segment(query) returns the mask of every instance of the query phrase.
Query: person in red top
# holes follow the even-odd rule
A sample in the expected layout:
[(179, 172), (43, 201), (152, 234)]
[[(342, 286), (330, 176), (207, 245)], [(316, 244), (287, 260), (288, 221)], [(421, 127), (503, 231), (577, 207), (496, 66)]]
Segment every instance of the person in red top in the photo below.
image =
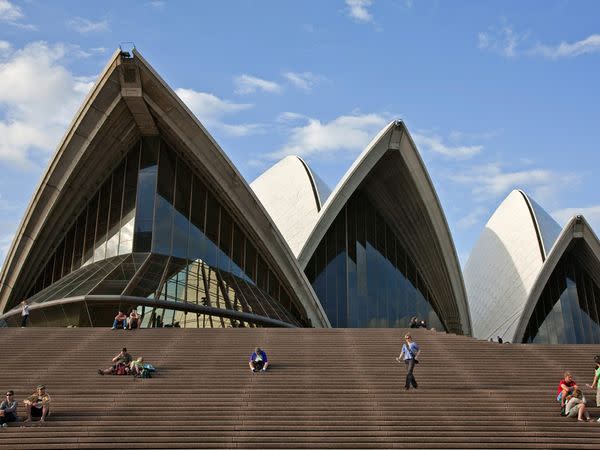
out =
[(561, 408), (565, 405), (567, 396), (572, 394), (575, 389), (577, 389), (577, 385), (570, 372), (565, 372), (563, 378), (559, 383), (557, 393), (557, 401), (561, 402)]

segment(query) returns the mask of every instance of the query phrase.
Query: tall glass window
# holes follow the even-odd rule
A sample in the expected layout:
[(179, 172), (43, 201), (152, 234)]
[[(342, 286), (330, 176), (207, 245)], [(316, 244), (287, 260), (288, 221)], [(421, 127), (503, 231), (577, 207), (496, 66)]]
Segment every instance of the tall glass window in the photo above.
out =
[(423, 277), (390, 226), (372, 204), (366, 195), (357, 191), (349, 200), (334, 221), (306, 267), (306, 274), (322, 304), (332, 325), (336, 327), (408, 327), (412, 315), (428, 321), (428, 326), (442, 330), (446, 329), (433, 306), (432, 295)]
[(576, 256), (575, 247), (565, 253), (561, 260), (557, 265), (542, 292), (528, 323), (523, 340), (524, 343), (560, 344), (596, 344), (600, 343), (600, 287), (596, 280), (587, 270)]
[[(89, 268), (99, 263), (127, 257), (129, 262), (152, 252), (152, 260), (140, 270), (140, 281), (124, 291), (129, 281), (124, 273), (111, 280), (90, 279), (78, 292), (97, 286), (93, 294), (138, 296), (188, 302), (228, 309), (240, 308), (247, 312), (288, 320), (290, 313), (299, 323), (307, 324), (295, 297), (290, 296), (287, 285), (280, 278), (277, 272), (247, 237), (242, 226), (178, 153), (159, 137), (143, 137), (108, 175), (45, 261), (27, 296), (32, 297), (83, 266)], [(193, 320), (184, 319), (184, 323), (210, 323), (214, 326), (227, 326), (224, 318), (198, 317)], [(167, 308), (153, 313), (164, 323), (173, 325), (179, 317)], [(338, 247), (344, 247), (345, 234), (341, 220), (340, 228), (334, 239)], [(337, 282), (331, 286), (336, 305), (344, 286)], [(346, 259), (341, 255), (335, 269), (340, 279)], [(165, 273), (166, 261), (171, 261)], [(60, 295), (69, 293), (65, 290), (60, 290)]]

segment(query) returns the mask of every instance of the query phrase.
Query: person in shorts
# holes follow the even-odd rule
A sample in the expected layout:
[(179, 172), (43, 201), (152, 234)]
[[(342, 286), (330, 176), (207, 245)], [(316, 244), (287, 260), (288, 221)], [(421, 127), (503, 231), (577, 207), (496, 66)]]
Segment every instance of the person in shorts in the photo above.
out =
[(255, 350), (250, 357), (249, 362), (249, 367), (252, 372), (266, 371), (269, 364), (268, 359), (266, 354), (260, 347), (256, 347)]
[(566, 397), (574, 392), (575, 389), (577, 389), (577, 385), (570, 372), (565, 372), (563, 376), (559, 383), (557, 393), (557, 399), (561, 404), (561, 408), (565, 406), (566, 402)]
[[(123, 347), (121, 352), (112, 359), (113, 365), (106, 369), (98, 369), (98, 373), (101, 375), (108, 375), (119, 374), (123, 375), (127, 373), (125, 369), (128, 369), (130, 362), (131, 364), (132, 359), (131, 355), (127, 352), (127, 348)], [(120, 369), (124, 369), (121, 371)]]
[(41, 423), (45, 421), (50, 411), (50, 396), (46, 392), (45, 385), (38, 385), (35, 392), (23, 401), (27, 409), (27, 417), (25, 422), (30, 422), (34, 418), (39, 418)]
[(6, 392), (5, 399), (0, 404), (0, 426), (7, 427), (8, 423), (17, 421), (17, 402), (14, 398), (14, 391), (10, 390)]

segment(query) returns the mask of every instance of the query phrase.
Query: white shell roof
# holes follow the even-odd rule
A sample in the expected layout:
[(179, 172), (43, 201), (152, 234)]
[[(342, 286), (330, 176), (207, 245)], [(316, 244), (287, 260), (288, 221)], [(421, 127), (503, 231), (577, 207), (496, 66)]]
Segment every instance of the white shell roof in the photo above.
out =
[(473, 249), (463, 272), (472, 321), (473, 336), (482, 339), (499, 336), (507, 341), (514, 342), (516, 328), (528, 298), (548, 253), (559, 235), (561, 228), (541, 207), (520, 190), (514, 190), (505, 199), (490, 218)]
[(575, 240), (583, 240), (587, 247), (588, 252), (582, 251), (579, 246), (579, 254), (580, 262), (583, 260), (597, 277), (600, 272), (600, 240), (584, 217), (580, 215), (577, 215), (572, 217), (562, 230), (553, 244), (552, 249), (548, 254), (543, 266), (537, 277), (530, 293), (523, 311), (520, 315), (518, 325), (516, 329), (514, 342), (521, 342), (523, 338), (528, 324), (540, 297), (554, 270), (564, 255)]
[(299, 156), (287, 156), (266, 171), (250, 184), (251, 187), (284, 237), (296, 257), (313, 229), (322, 206), (330, 194), (330, 190), (324, 182), (312, 172), (305, 162)]

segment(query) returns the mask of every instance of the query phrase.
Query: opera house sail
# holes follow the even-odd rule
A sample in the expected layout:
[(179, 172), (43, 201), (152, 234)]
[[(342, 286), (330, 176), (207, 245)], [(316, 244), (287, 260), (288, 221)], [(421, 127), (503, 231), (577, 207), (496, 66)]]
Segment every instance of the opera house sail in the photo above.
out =
[(0, 280), (0, 321), (5, 325), (16, 325), (22, 299), (30, 304), (32, 326), (109, 326), (117, 310), (136, 308), (142, 316), (142, 326), (217, 327), (261, 326), (331, 326), (293, 254), (251, 189), (202, 125), (135, 49), (132, 54), (116, 52), (90, 92), (55, 154), (27, 210), (7, 256)]
[(500, 205), (487, 223), (474, 248), (465, 267), (464, 274), (473, 324), (473, 336), (483, 339), (501, 337), (508, 342), (539, 343), (600, 343), (600, 242), (583, 216), (574, 216), (563, 229), (534, 201), (521, 191), (515, 190)]
[[(435, 191), (408, 131), (402, 122), (396, 121), (385, 127), (364, 150), (330, 195), (325, 196), (326, 188), (321, 187), (311, 170), (298, 157), (288, 157), (269, 169), (251, 185), (290, 244), (334, 327), (407, 327), (412, 316), (427, 320), (428, 326), (461, 334), (470, 334), (471, 328), (463, 280), (448, 226)], [(290, 179), (294, 180), (293, 190), (300, 212), (294, 216), (284, 194)]]
[(446, 219), (433, 186), (408, 130), (400, 120), (388, 124), (370, 143), (332, 192), (301, 158), (285, 157), (249, 186), (210, 134), (136, 50), (130, 54), (116, 51), (80, 109), (54, 155), (16, 233), (0, 277), (0, 326), (18, 326), (22, 300), (30, 304), (30, 321), (33, 326), (109, 326), (118, 309), (139, 311), (143, 327), (243, 327), (266, 326), (295, 327), (405, 327), (413, 315), (426, 320), (429, 327), (469, 336), (471, 324), (462, 275)]

